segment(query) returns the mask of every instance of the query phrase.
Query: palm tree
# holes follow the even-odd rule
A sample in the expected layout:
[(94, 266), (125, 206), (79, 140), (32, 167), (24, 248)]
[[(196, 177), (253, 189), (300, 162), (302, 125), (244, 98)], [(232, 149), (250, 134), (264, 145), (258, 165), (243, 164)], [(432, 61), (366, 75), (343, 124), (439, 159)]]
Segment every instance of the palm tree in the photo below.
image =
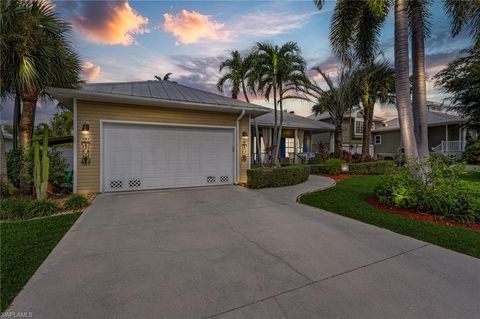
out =
[(301, 55), (301, 51), (297, 43), (293, 42), (288, 42), (280, 47), (276, 45), (266, 42), (257, 42), (253, 49), (254, 62), (252, 78), (256, 85), (258, 91), (264, 95), (265, 99), (269, 100), (273, 95), (274, 111), (274, 135), (274, 153), (273, 157), (275, 165), (279, 165), (279, 148), (283, 125), (283, 97), (285, 92), (293, 87), (299, 87), (305, 84), (306, 80), (305, 71), (306, 63)]
[[(340, 58), (348, 63), (354, 59), (365, 65), (373, 61), (378, 52), (378, 36), (392, 4), (392, 0), (368, 1), (346, 0), (339, 0), (336, 4), (331, 27), (330, 40), (334, 53)], [(408, 6), (415, 0), (394, 0), (395, 24), (395, 88), (401, 131), (407, 157), (414, 159), (418, 158), (418, 154), (414, 130), (409, 87), (408, 32)], [(324, 0), (314, 0), (315, 4), (320, 10), (323, 6)], [(426, 127), (426, 117), (419, 116), (421, 127)], [(419, 48), (419, 44), (424, 38), (415, 37), (417, 44), (415, 49)], [(421, 72), (416, 79), (420, 88)], [(415, 58), (424, 60), (424, 55), (418, 54)], [(415, 30), (421, 30), (421, 26), (415, 25)], [(424, 15), (421, 19), (417, 19), (413, 22), (423, 21)], [(415, 67), (420, 64), (414, 63)]]
[(334, 136), (334, 152), (337, 157), (341, 157), (342, 153), (343, 135), (342, 124), (344, 116), (347, 112), (352, 110), (355, 106), (359, 98), (359, 91), (355, 78), (351, 69), (347, 67), (343, 67), (339, 70), (338, 75), (337, 84), (335, 85), (333, 80), (329, 75), (324, 72), (317, 66), (312, 69), (319, 73), (327, 85), (327, 89), (325, 89), (319, 84), (315, 82), (311, 82), (301, 89), (296, 89), (304, 95), (295, 97), (313, 102), (312, 111), (316, 115), (326, 112), (330, 115), (332, 122), (335, 127)]
[(459, 34), (463, 30), (467, 30), (471, 34), (474, 39), (476, 48), (480, 47), (480, 4), (478, 0), (445, 0), (444, 3), (445, 10), (451, 19), (451, 27), (452, 35), (455, 36)]
[(174, 73), (169, 72), (167, 73), (162, 77), (158, 75), (154, 75), (154, 78), (158, 81), (170, 81), (170, 76)]
[[(23, 109), (20, 118), (20, 144), (24, 153), (31, 143), (35, 117), (36, 104), (39, 97), (45, 95), (44, 88), (49, 87), (60, 87), (73, 88), (78, 87), (81, 67), (78, 55), (73, 49), (67, 37), (71, 27), (57, 16), (54, 10), (54, 5), (48, 2), (40, 0), (24, 1), (14, 0), (2, 1), (1, 10), (1, 20), (0, 24), (2, 35), (0, 40), (1, 58), (1, 94), (15, 93), (22, 97)], [(21, 183), (20, 188), (24, 191), (29, 191), (29, 186), (27, 168), (27, 162), (22, 165)]]
[(395, 90), (394, 86), (395, 70), (385, 61), (380, 62), (373, 62), (366, 65), (360, 65), (353, 70), (353, 76), (356, 84), (360, 91), (360, 100), (363, 111), (363, 121), (362, 161), (367, 158), (371, 139), (371, 130), (373, 121), (374, 109), (376, 102), (387, 103), (393, 103)]
[(410, 97), (409, 65), (408, 44), (408, 0), (395, 0), (395, 51), (394, 55), (395, 61), (395, 82), (396, 106), (398, 111), (401, 134), (406, 156), (408, 160), (413, 160), (418, 158), (418, 153), (414, 131), (414, 123)]

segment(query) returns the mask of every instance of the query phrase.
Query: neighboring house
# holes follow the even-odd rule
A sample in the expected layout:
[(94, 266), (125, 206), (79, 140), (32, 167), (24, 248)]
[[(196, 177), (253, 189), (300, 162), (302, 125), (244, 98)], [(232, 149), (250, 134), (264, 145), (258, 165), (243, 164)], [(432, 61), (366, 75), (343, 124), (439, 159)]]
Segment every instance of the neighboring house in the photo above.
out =
[(74, 112), (74, 191), (84, 193), (217, 185), (243, 183), (247, 181), (246, 172), (250, 165), (250, 153), (251, 119), (272, 111), (267, 108), (192, 88), (168, 81), (135, 82), (86, 84), (80, 89), (67, 89), (53, 88), (48, 91), (64, 105)]
[[(300, 158), (296, 154), (303, 154), (313, 152), (313, 145), (312, 136), (319, 133), (332, 134), (334, 126), (328, 123), (297, 115), (291, 113), (283, 112), (283, 126), (279, 152), (282, 162), (299, 162)], [(259, 129), (259, 133), (261, 141), (261, 159), (264, 163), (267, 155), (266, 147), (273, 145), (277, 142), (273, 140), (273, 129), (275, 125), (275, 113), (272, 112), (256, 118), (256, 122)], [(256, 136), (251, 141), (251, 146), (253, 150), (252, 155), (252, 163), (257, 164), (257, 155)], [(252, 136), (255, 136), (255, 128), (252, 121)], [(278, 122), (280, 119), (280, 112), (277, 112)]]
[[(460, 155), (465, 149), (467, 134), (467, 130), (463, 124), (467, 122), (465, 119), (458, 116), (442, 112), (434, 111), (428, 111), (427, 115), (428, 131), (428, 142), (429, 150), (433, 153), (439, 153), (456, 155)], [(375, 129), (372, 133), (372, 137), (374, 141), (375, 156), (380, 159), (392, 159), (397, 155), (402, 153), (402, 144), (398, 118), (396, 118), (385, 122), (385, 126)]]
[[(344, 115), (342, 126), (343, 136), (343, 150), (347, 151), (353, 154), (362, 154), (363, 128), (363, 117), (360, 111), (355, 111)], [(315, 134), (313, 140), (314, 150), (317, 151), (319, 143), (321, 143), (327, 147), (333, 153), (333, 148), (334, 138), (333, 134), (327, 133)], [(317, 115), (310, 115), (309, 118), (329, 123), (332, 123), (332, 120), (327, 112)], [(372, 129), (383, 127), (385, 119), (380, 117), (374, 116)], [(374, 156), (374, 150), (373, 139), (370, 144), (369, 155)]]
[(2, 126), (2, 131), (4, 146), (6, 154), (7, 153), (13, 149), (13, 135), (9, 133), (5, 132), (5, 131)]

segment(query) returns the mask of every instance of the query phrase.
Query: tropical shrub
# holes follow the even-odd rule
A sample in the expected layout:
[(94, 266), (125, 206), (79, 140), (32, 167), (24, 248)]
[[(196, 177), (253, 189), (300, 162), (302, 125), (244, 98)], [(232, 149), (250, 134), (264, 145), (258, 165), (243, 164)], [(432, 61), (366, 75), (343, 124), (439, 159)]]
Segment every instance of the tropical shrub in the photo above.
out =
[(0, 219), (4, 220), (11, 219), (26, 219), (30, 218), (30, 200), (26, 198), (21, 197), (17, 198), (12, 197), (10, 198), (2, 198), (0, 201)]
[(298, 184), (308, 180), (310, 173), (310, 167), (307, 165), (292, 165), (276, 168), (260, 168), (247, 170), (248, 184), (247, 182), (248, 187), (253, 189), (288, 186)]
[(341, 166), (346, 163), (344, 160), (340, 159), (330, 159), (326, 161), (325, 161), (324, 165), (327, 172), (327, 174), (336, 175), (340, 174), (341, 172)]
[(9, 181), (8, 177), (4, 175), (0, 175), (0, 198), (3, 198), (11, 196), (16, 190), (15, 186)]
[(346, 162), (348, 163), (352, 162), (353, 158), (353, 156), (350, 152), (343, 150), (342, 152), (341, 159)]
[[(49, 179), (49, 183), (53, 184), (56, 190), (65, 182), (68, 164), (59, 150), (54, 147), (48, 151), (50, 161), (49, 168), (50, 174)], [(8, 178), (15, 187), (19, 187), (20, 180), (21, 164), (23, 159), (23, 155), (20, 149), (12, 150), (7, 153), (7, 166)], [(30, 166), (28, 176), (27, 175), (28, 180), (33, 181), (33, 152), (31, 148), (28, 152)]]
[(60, 208), (56, 201), (55, 201), (51, 199), (42, 199), (40, 200), (36, 200), (31, 202), (30, 207), (30, 214), (36, 217), (48, 216), (56, 213), (60, 211)]
[(476, 139), (478, 140), (470, 140), (468, 144), (463, 155), (463, 159), (468, 163), (472, 164), (476, 164), (480, 163), (480, 140)]
[(466, 187), (460, 177), (464, 169), (463, 165), (456, 163), (454, 159), (449, 158), (442, 156), (430, 158), (426, 161), (414, 163), (407, 167), (399, 168), (395, 174), (390, 175), (385, 178), (384, 182), (380, 184), (376, 190), (376, 195), (380, 202), (403, 208), (412, 209), (449, 218), (461, 222), (473, 222), (480, 221), (480, 192), (470, 188)]
[(83, 195), (79, 194), (73, 194), (68, 197), (63, 206), (64, 209), (69, 210), (76, 210), (81, 209), (89, 205), (89, 201), (87, 197)]

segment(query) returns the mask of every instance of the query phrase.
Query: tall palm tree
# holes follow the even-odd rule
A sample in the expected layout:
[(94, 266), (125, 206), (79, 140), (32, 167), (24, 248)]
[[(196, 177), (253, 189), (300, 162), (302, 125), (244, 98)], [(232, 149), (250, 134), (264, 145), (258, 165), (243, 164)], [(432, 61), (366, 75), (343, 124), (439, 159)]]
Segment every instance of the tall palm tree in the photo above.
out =
[(154, 78), (158, 81), (170, 81), (170, 78), (173, 73), (171, 72), (166, 73), (163, 77), (162, 77), (158, 75), (154, 75)]
[(354, 80), (360, 92), (359, 97), (363, 111), (363, 121), (362, 160), (365, 160), (369, 154), (369, 148), (371, 140), (371, 132), (373, 120), (374, 110), (376, 102), (387, 103), (393, 103), (395, 90), (394, 86), (395, 70), (385, 61), (374, 62), (358, 66), (353, 70)]
[(409, 66), (408, 35), (408, 0), (395, 0), (395, 51), (394, 55), (395, 61), (395, 82), (396, 106), (398, 111), (401, 134), (406, 156), (408, 160), (413, 160), (418, 158), (418, 153), (414, 131), (414, 122), (410, 96)]
[[(254, 55), (247, 55), (246, 57), (242, 57), (239, 51), (235, 50), (230, 52), (230, 58), (228, 58), (219, 65), (219, 72), (226, 71), (217, 82), (217, 89), (221, 92), (223, 92), (223, 88), (226, 83), (229, 83), (231, 87), (232, 98), (237, 99), (241, 89), (242, 91), (246, 102), (250, 103), (249, 93), (255, 93), (253, 82), (252, 70)], [(254, 117), (254, 123), (256, 138), (257, 158), (257, 163), (260, 163), (261, 156), (260, 151), (261, 150), (258, 126)]]
[(254, 60), (254, 80), (258, 90), (268, 101), (273, 95), (274, 111), (274, 123), (275, 121), (274, 134), (275, 147), (273, 157), (275, 165), (279, 165), (279, 148), (283, 125), (283, 97), (286, 90), (295, 87), (299, 87), (305, 83), (306, 79), (305, 73), (306, 63), (301, 55), (301, 51), (297, 43), (293, 42), (288, 42), (281, 46), (276, 45), (266, 42), (259, 42), (255, 44), (253, 52)]
[(317, 66), (312, 69), (319, 73), (328, 88), (324, 90), (323, 86), (315, 82), (309, 82), (304, 88), (296, 89), (304, 95), (293, 97), (313, 102), (312, 111), (317, 115), (326, 112), (330, 115), (332, 122), (335, 127), (334, 136), (334, 152), (337, 157), (341, 157), (342, 153), (343, 135), (342, 126), (344, 115), (355, 107), (358, 101), (360, 92), (352, 70), (347, 67), (342, 67), (339, 71), (336, 85), (331, 77), (323, 71)]
[[(36, 105), (38, 98), (45, 94), (44, 89), (48, 87), (60, 87), (73, 88), (78, 87), (81, 67), (78, 55), (73, 49), (67, 37), (70, 31), (70, 26), (58, 17), (54, 10), (54, 5), (48, 2), (40, 0), (25, 1), (13, 0), (2, 1), (0, 22), (1, 32), (0, 42), (1, 58), (1, 93), (5, 94), (14, 92), (22, 97), (23, 109), (20, 118), (20, 144), (24, 153), (30, 145), (34, 125)], [(22, 165), (21, 183), (20, 188), (24, 191), (29, 191), (28, 172), (27, 162)]]
[[(336, 4), (331, 27), (330, 40), (334, 53), (347, 63), (353, 60), (358, 60), (365, 65), (372, 62), (378, 53), (378, 37), (383, 24), (393, 3), (395, 15), (395, 75), (397, 106), (402, 135), (407, 157), (416, 159), (418, 155), (413, 123), (413, 118), (408, 79), (409, 74), (408, 47), (408, 24), (409, 20), (408, 7), (414, 0), (383, 0), (373, 1), (339, 0)], [(315, 4), (319, 9), (323, 8), (324, 0), (314, 0)], [(419, 116), (420, 125), (426, 128), (426, 117)], [(424, 40), (416, 36), (417, 44), (415, 49), (419, 48), (419, 43)], [(419, 88), (421, 84), (421, 72), (417, 78)], [(424, 55), (417, 54), (416, 59), (424, 59)], [(415, 30), (421, 30), (419, 26), (415, 24)], [(417, 19), (413, 22), (423, 21), (423, 19)], [(415, 68), (419, 63), (414, 63)], [(416, 94), (421, 90), (415, 90)]]

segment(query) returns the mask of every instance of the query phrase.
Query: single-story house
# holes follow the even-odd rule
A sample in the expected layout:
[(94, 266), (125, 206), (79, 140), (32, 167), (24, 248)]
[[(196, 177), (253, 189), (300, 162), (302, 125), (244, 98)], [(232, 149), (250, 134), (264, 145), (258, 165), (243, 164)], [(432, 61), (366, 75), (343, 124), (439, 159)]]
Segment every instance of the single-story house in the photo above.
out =
[[(329, 134), (333, 133), (334, 127), (332, 124), (301, 116), (288, 112), (283, 112), (283, 122), (279, 153), (282, 162), (299, 162), (298, 154), (304, 154), (313, 152), (313, 141), (312, 137), (316, 134), (324, 133)], [(255, 118), (256, 125), (258, 126), (261, 144), (260, 147), (261, 160), (265, 162), (268, 153), (267, 148), (276, 143), (273, 139), (273, 130), (275, 126), (275, 113), (271, 112)], [(259, 165), (257, 156), (258, 152), (256, 141), (256, 135), (251, 141), (252, 155), (252, 163)], [(257, 134), (255, 132), (255, 127), (252, 126), (252, 136)], [(277, 120), (280, 121), (280, 112), (277, 112)]]
[(81, 89), (50, 88), (49, 93), (74, 112), (74, 191), (79, 193), (120, 191), (246, 183), (246, 171), (250, 166), (250, 152), (251, 122), (252, 118), (268, 113), (271, 109), (166, 81), (145, 81), (141, 82), (106, 83), (84, 84)]
[[(461, 117), (448, 113), (436, 111), (427, 111), (428, 135), (428, 142), (429, 150), (433, 153), (439, 153), (456, 155), (460, 155), (465, 149), (467, 134), (467, 129), (463, 124), (468, 121)], [(395, 157), (395, 155), (402, 153), (402, 144), (398, 117), (385, 122), (385, 126), (377, 128), (371, 132), (375, 151), (375, 156), (380, 159), (390, 159)]]

